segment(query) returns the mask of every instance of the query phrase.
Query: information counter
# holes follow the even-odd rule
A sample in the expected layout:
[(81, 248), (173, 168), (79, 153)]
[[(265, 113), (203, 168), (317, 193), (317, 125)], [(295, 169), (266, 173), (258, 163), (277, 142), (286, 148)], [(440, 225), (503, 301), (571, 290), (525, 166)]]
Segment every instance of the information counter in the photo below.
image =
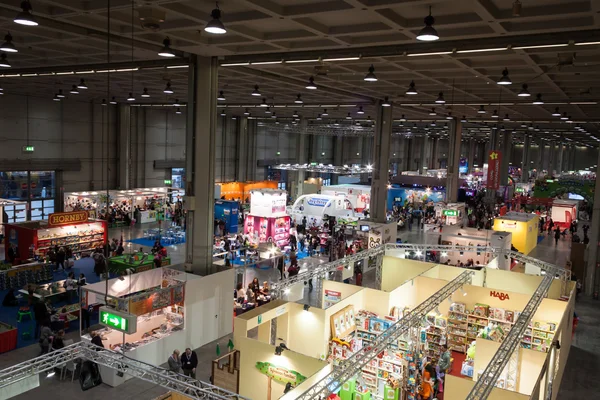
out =
[[(112, 272), (122, 272), (127, 270), (131, 270), (136, 272), (141, 272), (155, 268), (154, 259), (154, 255), (136, 252), (138, 253), (128, 254), (120, 256), (111, 257), (108, 261), (109, 265), (109, 270)], [(171, 261), (170, 257), (163, 257), (161, 261), (161, 267), (171, 265)]]

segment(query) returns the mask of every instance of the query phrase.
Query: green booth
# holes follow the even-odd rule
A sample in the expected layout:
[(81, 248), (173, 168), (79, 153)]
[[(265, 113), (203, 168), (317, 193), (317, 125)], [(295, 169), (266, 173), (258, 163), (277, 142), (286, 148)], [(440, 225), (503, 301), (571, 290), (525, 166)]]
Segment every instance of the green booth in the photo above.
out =
[[(109, 258), (108, 263), (110, 273), (111, 272), (123, 272), (129, 269), (133, 269), (136, 273), (141, 272), (155, 268), (154, 261), (154, 255), (150, 254), (146, 255), (143, 253), (138, 252), (131, 254), (126, 254)], [(171, 261), (170, 257), (163, 257), (161, 261), (161, 267), (171, 265)]]

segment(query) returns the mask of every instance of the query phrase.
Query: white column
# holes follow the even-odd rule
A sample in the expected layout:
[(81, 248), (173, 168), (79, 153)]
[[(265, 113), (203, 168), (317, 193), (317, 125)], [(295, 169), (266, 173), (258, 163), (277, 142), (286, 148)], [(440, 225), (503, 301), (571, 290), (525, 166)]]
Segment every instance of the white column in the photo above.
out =
[(462, 135), (462, 125), (461, 120), (454, 117), (450, 126), (447, 175), (446, 192), (447, 201), (452, 203), (457, 201), (458, 189), (458, 178), (459, 174), (458, 170), (460, 157), (460, 151)]
[(529, 156), (531, 140), (531, 136), (525, 133), (524, 140), (524, 144), (523, 148), (522, 157), (521, 167), (522, 173), (521, 182), (528, 183), (528, 179), (530, 167)]

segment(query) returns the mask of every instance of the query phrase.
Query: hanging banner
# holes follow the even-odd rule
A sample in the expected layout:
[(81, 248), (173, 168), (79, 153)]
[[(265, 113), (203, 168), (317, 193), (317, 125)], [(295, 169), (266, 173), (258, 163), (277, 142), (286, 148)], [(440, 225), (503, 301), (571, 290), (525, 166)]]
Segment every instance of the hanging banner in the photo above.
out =
[(500, 181), (502, 156), (501, 152), (494, 150), (490, 150), (488, 157), (487, 183), (487, 189), (499, 190), (500, 186)]

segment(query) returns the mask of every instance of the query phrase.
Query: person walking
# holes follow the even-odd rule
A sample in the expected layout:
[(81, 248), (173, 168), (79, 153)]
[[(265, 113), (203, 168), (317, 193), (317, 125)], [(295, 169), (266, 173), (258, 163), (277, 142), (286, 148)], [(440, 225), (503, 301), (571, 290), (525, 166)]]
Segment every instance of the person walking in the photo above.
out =
[(71, 304), (74, 296), (78, 296), (76, 291), (77, 287), (77, 282), (75, 279), (74, 272), (70, 272), (66, 280), (65, 280), (63, 285), (66, 290), (68, 304)]
[(52, 340), (52, 332), (49, 326), (50, 325), (49, 321), (43, 321), (40, 334), (39, 344), (41, 348), (40, 356), (48, 353), (49, 351)]
[(66, 255), (65, 251), (63, 247), (60, 247), (56, 253), (56, 268), (57, 272), (59, 268), (61, 265), (64, 272), (65, 268), (65, 261)]
[(557, 245), (561, 235), (560, 227), (557, 227), (554, 234), (555, 244), (556, 245)]
[(168, 363), (169, 371), (177, 373), (181, 373), (181, 367), (182, 367), (179, 350), (175, 349), (170, 357), (169, 356)]
[[(35, 329), (35, 338), (40, 337), (41, 330), (44, 323), (49, 322), (50, 318), (49, 319), (49, 314), (46, 306), (42, 300), (38, 299), (39, 300), (34, 300), (33, 306), (33, 310), (36, 324)], [(30, 292), (30, 297), (33, 296)]]
[(189, 348), (186, 348), (185, 352), (181, 356), (181, 363), (184, 375), (188, 376), (194, 379), (196, 378), (196, 370), (198, 363), (197, 354)]

